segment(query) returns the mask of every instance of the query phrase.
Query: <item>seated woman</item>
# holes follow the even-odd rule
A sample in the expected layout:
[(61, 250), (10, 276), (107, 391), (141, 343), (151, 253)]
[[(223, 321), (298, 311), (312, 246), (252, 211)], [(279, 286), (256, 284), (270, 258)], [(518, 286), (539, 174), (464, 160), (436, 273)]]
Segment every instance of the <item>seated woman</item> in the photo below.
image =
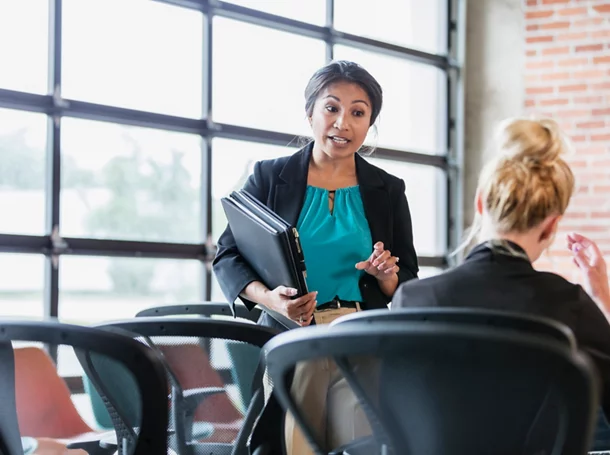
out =
[[(552, 243), (559, 223), (568, 205), (574, 189), (574, 179), (571, 169), (562, 156), (569, 146), (555, 122), (548, 120), (535, 121), (515, 118), (502, 124), (495, 145), (496, 157), (484, 167), (481, 174), (475, 199), (476, 214), (473, 229), (466, 244), (478, 237), (478, 243), (467, 256), (464, 263), (443, 274), (419, 281), (414, 280), (401, 285), (393, 299), (392, 308), (431, 306), (474, 307), (511, 311), (551, 318), (563, 323), (572, 330), (581, 349), (595, 350), (603, 355), (610, 355), (610, 326), (603, 312), (582, 288), (553, 273), (537, 271), (532, 265)], [(610, 417), (610, 370), (601, 359), (595, 358), (603, 383), (603, 410)], [(609, 295), (597, 295), (597, 302), (610, 302)], [(609, 294), (607, 286), (598, 292)]]

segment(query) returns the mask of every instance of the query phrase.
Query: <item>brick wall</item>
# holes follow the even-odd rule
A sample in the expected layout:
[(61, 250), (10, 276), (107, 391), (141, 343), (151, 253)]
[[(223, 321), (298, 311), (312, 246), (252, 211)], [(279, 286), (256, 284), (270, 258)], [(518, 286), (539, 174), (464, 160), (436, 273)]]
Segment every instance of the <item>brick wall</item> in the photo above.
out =
[(565, 250), (565, 233), (574, 230), (598, 240), (605, 254), (610, 258), (610, 1), (596, 0), (523, 0), (526, 31), (525, 107), (527, 112), (549, 116), (557, 120), (572, 139), (576, 152), (570, 159), (577, 181), (578, 186), (562, 225), (560, 233), (548, 257), (540, 260), (536, 267), (555, 271), (577, 282), (577, 276), (569, 255)]

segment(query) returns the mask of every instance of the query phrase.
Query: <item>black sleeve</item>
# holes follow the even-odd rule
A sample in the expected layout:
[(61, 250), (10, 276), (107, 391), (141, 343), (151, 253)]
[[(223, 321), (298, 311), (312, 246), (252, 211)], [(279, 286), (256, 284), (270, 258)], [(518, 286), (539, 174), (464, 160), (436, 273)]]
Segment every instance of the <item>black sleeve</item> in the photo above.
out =
[(400, 180), (399, 188), (394, 196), (393, 209), (393, 238), (392, 255), (399, 257), (399, 270), (398, 274), (399, 284), (417, 277), (419, 272), (417, 256), (413, 242), (413, 232), (411, 216), (409, 207), (405, 192), (405, 185), (403, 180)]
[(604, 412), (609, 419), (610, 417), (610, 325), (602, 312), (581, 287), (579, 296), (578, 319), (575, 335), (580, 349), (586, 352), (592, 357), (599, 372), (601, 381), (602, 393), (602, 405)]
[[(218, 240), (217, 251), (213, 264), (213, 270), (222, 291), (229, 303), (233, 306), (236, 300), (247, 285), (254, 281), (261, 281), (258, 275), (239, 253), (230, 227), (228, 224), (225, 230)], [(261, 162), (256, 162), (252, 173), (244, 185), (245, 190), (264, 203), (267, 198), (268, 189), (265, 184), (263, 171)], [(256, 304), (246, 299), (242, 298), (242, 302), (251, 310)]]

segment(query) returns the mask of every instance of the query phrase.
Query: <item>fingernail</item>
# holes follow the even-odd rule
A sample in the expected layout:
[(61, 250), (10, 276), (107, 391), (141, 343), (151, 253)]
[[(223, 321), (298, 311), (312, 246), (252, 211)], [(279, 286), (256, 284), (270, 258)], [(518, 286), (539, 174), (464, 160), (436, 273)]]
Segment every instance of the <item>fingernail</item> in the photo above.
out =
[(297, 294), (297, 290), (293, 288), (292, 287), (289, 291), (290, 295), (295, 295)]

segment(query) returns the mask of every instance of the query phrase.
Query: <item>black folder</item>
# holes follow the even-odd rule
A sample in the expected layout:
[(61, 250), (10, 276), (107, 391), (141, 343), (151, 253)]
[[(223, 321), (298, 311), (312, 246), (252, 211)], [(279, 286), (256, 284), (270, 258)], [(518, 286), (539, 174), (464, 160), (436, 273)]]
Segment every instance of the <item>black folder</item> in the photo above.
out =
[[(253, 196), (244, 190), (238, 190), (221, 199), (222, 205), (239, 251), (242, 256), (256, 272), (267, 287), (273, 289), (281, 285), (297, 289), (297, 297), (307, 293), (306, 272), (304, 257), (297, 230)], [(295, 322), (276, 314), (265, 307), (264, 309), (286, 326), (290, 323), (290, 328), (298, 326)]]

